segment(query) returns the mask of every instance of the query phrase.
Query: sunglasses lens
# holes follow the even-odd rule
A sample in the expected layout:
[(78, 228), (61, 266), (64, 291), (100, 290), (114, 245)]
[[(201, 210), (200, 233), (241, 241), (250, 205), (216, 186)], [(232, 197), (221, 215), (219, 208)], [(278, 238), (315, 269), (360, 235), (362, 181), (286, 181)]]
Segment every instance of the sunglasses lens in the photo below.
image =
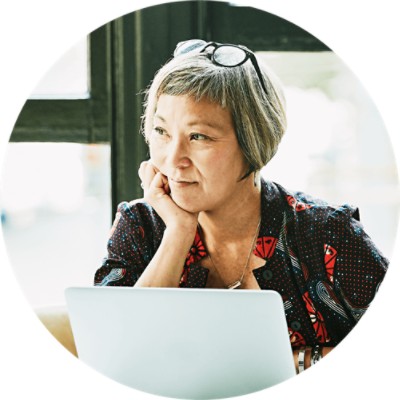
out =
[(197, 51), (202, 47), (206, 46), (206, 42), (202, 40), (194, 39), (192, 40), (184, 41), (177, 44), (177, 45), (174, 52), (174, 56), (182, 55), (185, 54), (190, 53), (197, 50)]
[(233, 67), (238, 65), (242, 63), (246, 59), (247, 55), (243, 50), (237, 47), (227, 45), (225, 46), (221, 46), (216, 49), (213, 55), (214, 61), (219, 64), (228, 67)]

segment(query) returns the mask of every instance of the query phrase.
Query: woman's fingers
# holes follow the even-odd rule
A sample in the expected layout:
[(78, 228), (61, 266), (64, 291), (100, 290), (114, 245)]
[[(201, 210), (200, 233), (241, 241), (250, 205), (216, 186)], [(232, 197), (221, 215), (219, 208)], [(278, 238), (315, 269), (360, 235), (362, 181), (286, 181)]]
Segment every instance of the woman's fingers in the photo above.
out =
[(180, 208), (174, 201), (170, 195), (171, 191), (168, 182), (168, 178), (164, 175), (149, 160), (141, 163), (138, 173), (141, 180), (144, 191), (144, 201), (154, 208), (155, 210), (164, 222), (166, 226), (190, 227), (190, 229), (196, 229), (197, 224), (198, 214), (192, 214)]
[(150, 185), (149, 188), (157, 192), (161, 192), (161, 194), (165, 194), (165, 192), (164, 188), (167, 183), (168, 185), (168, 181), (166, 177), (159, 172), (157, 172), (154, 176)]
[(141, 185), (144, 191), (148, 191), (151, 188), (157, 192), (161, 195), (166, 194), (170, 194), (170, 189), (167, 177), (160, 172), (157, 167), (152, 164), (150, 160), (141, 163), (140, 167), (138, 171), (139, 176), (142, 182)]
[(144, 190), (147, 190), (150, 186), (155, 176), (158, 171), (150, 161), (145, 161), (141, 163), (141, 164), (138, 171), (138, 174), (142, 182), (142, 185), (141, 185)]

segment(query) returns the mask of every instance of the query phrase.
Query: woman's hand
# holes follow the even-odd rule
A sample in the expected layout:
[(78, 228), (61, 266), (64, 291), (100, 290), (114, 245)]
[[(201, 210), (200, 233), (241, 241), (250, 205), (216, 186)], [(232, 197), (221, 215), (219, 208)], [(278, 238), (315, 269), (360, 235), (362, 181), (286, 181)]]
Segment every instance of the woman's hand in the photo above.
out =
[(194, 214), (186, 211), (181, 208), (175, 203), (170, 195), (170, 190), (167, 177), (160, 172), (149, 160), (142, 163), (138, 172), (141, 180), (144, 191), (144, 200), (152, 206), (165, 223), (166, 227), (162, 240), (155, 254), (136, 283), (134, 287), (178, 287), (182, 276), (183, 268), (186, 258), (194, 239), (196, 233), (198, 213)]
[(178, 229), (181, 231), (187, 231), (194, 234), (196, 232), (198, 217), (198, 213), (191, 213), (182, 209), (175, 203), (170, 195), (170, 189), (167, 177), (160, 172), (149, 160), (141, 163), (138, 173), (141, 180), (144, 191), (144, 200), (153, 207), (164, 222), (167, 228)]
[[(305, 348), (304, 361), (304, 369), (307, 369), (311, 367), (311, 357), (312, 347), (307, 347)], [(295, 349), (294, 351), (293, 349), (293, 354), (296, 372), (299, 373), (299, 349)], [(321, 356), (324, 357), (335, 347), (322, 347), (322, 351)]]

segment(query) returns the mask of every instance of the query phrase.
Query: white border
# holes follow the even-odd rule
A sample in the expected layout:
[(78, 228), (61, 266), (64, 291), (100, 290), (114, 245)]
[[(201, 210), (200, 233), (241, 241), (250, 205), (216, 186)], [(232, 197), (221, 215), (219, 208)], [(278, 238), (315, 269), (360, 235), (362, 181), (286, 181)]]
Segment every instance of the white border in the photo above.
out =
[[(121, 15), (147, 5), (160, 2), (144, 0), (139, 2), (123, 0), (114, 1), (88, 0), (11, 0), (1, 2), (0, 9), (1, 16), (0, 35), (2, 54), (0, 65), (0, 162), (3, 162), (5, 147), (14, 123), (26, 98), (43, 74), (69, 47), (95, 28)], [(246, 1), (281, 16), (308, 30), (332, 48), (358, 76), (370, 94), (381, 113), (392, 140), (399, 165), (399, 144), (400, 120), (399, 116), (400, 62), (398, 54), (400, 31), (396, 2), (389, 0), (373, 1), (311, 0)], [(67, 353), (39, 323), (25, 299), (7, 259), (2, 238), (0, 236), (0, 309), (0, 354), (0, 398), (15, 399), (31, 397), (43, 400), (82, 398), (111, 399), (151, 398), (155, 397), (132, 390), (100, 376)], [(246, 398), (303, 399), (320, 396), (326, 399), (349, 398), (353, 396), (375, 398), (381, 395), (390, 400), (398, 396), (398, 361), (400, 357), (399, 347), (396, 342), (400, 326), (399, 310), (395, 308), (397, 288), (396, 283), (400, 281), (398, 265), (400, 245), (398, 234), (395, 254), (390, 269), (379, 293), (371, 308), (355, 330), (321, 365), (286, 383)]]

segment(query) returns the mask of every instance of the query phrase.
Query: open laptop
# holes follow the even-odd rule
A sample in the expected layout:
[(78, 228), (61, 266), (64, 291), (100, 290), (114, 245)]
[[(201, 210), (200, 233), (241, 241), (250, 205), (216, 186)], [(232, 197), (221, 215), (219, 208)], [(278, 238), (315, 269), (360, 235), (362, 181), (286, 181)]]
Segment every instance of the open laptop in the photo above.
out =
[(122, 287), (90, 287), (86, 288), (68, 288), (65, 293), (71, 324), (79, 358), (100, 372), (116, 381), (142, 391), (163, 396), (188, 399), (212, 399), (242, 395), (262, 390), (296, 375), (282, 300), (279, 294), (273, 291), (244, 290), (234, 291), (215, 289), (132, 288)]

